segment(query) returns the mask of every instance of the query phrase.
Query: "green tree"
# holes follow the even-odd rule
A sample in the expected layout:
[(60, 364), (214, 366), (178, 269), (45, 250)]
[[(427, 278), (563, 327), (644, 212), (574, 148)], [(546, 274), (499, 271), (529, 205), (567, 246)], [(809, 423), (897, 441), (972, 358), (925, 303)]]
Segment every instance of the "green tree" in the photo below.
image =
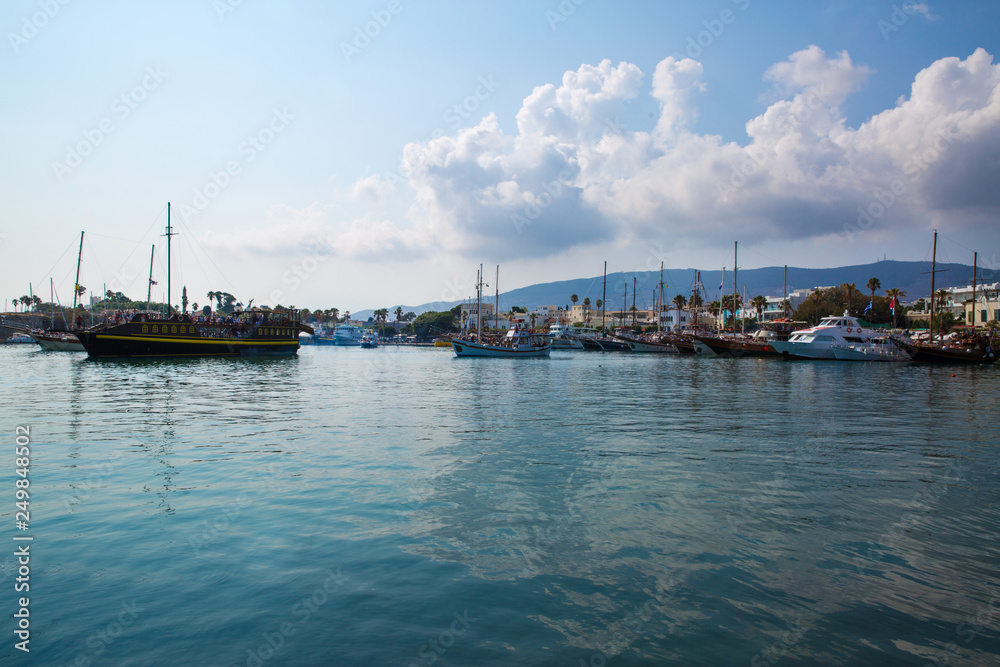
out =
[(757, 295), (751, 299), (751, 305), (757, 313), (757, 318), (758, 322), (763, 321), (763, 312), (767, 305), (767, 298), (762, 295)]
[[(891, 288), (885, 291), (887, 298), (891, 300), (895, 299), (897, 308), (897, 310), (901, 308), (900, 300), (906, 295), (905, 291), (898, 288)], [(893, 328), (895, 329), (897, 325), (897, 314), (890, 309), (892, 313), (892, 320)]]
[(416, 317), (412, 323), (412, 330), (415, 335), (421, 338), (425, 338), (433, 333), (440, 332), (451, 332), (456, 330), (456, 319), (454, 314), (450, 311), (437, 312), (429, 311)]
[(868, 280), (866, 287), (870, 290), (871, 294), (871, 298), (870, 303), (874, 309), (875, 292), (881, 287), (880, 283), (879, 278), (873, 277)]

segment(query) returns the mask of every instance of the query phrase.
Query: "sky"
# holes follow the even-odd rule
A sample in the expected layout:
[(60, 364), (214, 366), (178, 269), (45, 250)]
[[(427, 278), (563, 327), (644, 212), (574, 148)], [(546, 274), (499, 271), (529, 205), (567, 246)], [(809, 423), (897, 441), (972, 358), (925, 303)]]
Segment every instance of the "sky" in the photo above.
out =
[(999, 269), (1000, 209), (1000, 3), (989, 1), (926, 2), (717, 0), (710, 2), (609, 2), (602, 0), (361, 1), (187, 0), (164, 2), (9, 0), (0, 9), (5, 44), (0, 48), (2, 159), (0, 163), (0, 300), (34, 292), (47, 301), (51, 281), (60, 303), (70, 302), (81, 230), (85, 232), (80, 281), (91, 294), (109, 289), (145, 299), (153, 253), (153, 300), (166, 301), (166, 203), (171, 203), (171, 300), (179, 305), (181, 287), (201, 306), (208, 291), (227, 291), (245, 302), (347, 311), (463, 299), (471, 295), (480, 263), (489, 277), (500, 266), (500, 291), (538, 283), (619, 271), (732, 267), (733, 242), (739, 242), (741, 269), (778, 265), (820, 268), (877, 261), (930, 259), (932, 229), (941, 232), (938, 259), (971, 263), (973, 250), (987, 270)]

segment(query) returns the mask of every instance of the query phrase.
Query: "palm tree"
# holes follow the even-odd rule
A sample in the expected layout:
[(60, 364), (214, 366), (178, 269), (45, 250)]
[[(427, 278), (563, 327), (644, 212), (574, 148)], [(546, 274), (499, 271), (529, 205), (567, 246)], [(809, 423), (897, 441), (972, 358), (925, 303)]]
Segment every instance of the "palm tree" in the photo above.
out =
[(590, 297), (585, 297), (583, 301), (585, 319), (589, 325), (590, 318), (589, 311), (591, 304)]
[(856, 283), (844, 283), (841, 285), (841, 289), (844, 290), (846, 298), (846, 306), (849, 312), (853, 315), (852, 306), (852, 300), (853, 293), (857, 291), (856, 287)]
[[(887, 297), (890, 298), (890, 304), (894, 299), (897, 304), (906, 294), (905, 291), (901, 290), (898, 288), (891, 288), (885, 291)], [(895, 312), (895, 308), (892, 308), (893, 326), (894, 330), (896, 328), (897, 320)]]
[(399, 330), (399, 326), (400, 320), (403, 314), (402, 308), (398, 306), (394, 312), (396, 319), (396, 332), (398, 336)]
[(334, 325), (338, 324), (339, 320), (339, 309), (335, 308), (331, 308), (329, 312)]
[(575, 306), (579, 299), (578, 295), (574, 293), (570, 296), (570, 300), (574, 306)]
[(874, 296), (876, 290), (880, 289), (880, 282), (878, 278), (873, 277), (868, 280), (866, 286), (871, 292), (871, 297), (870, 306), (874, 309)]
[[(595, 307), (596, 309), (600, 309), (603, 307), (604, 303), (602, 299), (597, 299), (595, 303)], [(603, 328), (604, 324), (603, 319), (602, 320), (601, 327)]]
[(673, 299), (674, 304), (677, 308), (679, 310), (683, 308), (687, 305), (687, 300), (684, 295), (678, 294)]
[(345, 311), (344, 314), (344, 321), (345, 323), (349, 323), (350, 319), (350, 311)]
[(212, 303), (212, 302), (216, 297), (216, 292), (214, 291), (209, 291), (205, 294), (208, 300), (208, 304), (210, 308)]
[(937, 300), (937, 306), (940, 312), (944, 308), (949, 293), (947, 289), (938, 289), (935, 293)]
[(758, 316), (757, 318), (759, 322), (763, 320), (763, 311), (767, 304), (767, 298), (762, 295), (757, 295), (751, 299), (751, 304), (756, 311)]

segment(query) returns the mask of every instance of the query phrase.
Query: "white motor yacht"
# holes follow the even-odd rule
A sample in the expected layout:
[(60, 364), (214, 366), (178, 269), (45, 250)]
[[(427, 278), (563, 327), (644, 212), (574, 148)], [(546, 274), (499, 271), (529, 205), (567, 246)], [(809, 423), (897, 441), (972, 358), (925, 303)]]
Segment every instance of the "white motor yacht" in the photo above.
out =
[(794, 331), (787, 341), (770, 341), (770, 345), (782, 356), (789, 359), (835, 359), (834, 346), (848, 348), (853, 345), (862, 345), (867, 344), (878, 335), (875, 331), (863, 328), (857, 319), (845, 311), (844, 315), (823, 318), (817, 326)]

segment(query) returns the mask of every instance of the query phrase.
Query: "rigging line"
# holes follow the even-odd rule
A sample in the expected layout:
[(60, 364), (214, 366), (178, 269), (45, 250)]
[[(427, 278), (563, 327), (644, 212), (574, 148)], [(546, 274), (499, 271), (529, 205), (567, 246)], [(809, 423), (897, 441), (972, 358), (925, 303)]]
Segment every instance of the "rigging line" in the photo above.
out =
[(775, 266), (781, 266), (781, 263), (777, 260), (766, 255), (760, 252), (755, 250), (752, 246), (747, 246), (743, 249), (743, 253), (749, 252), (760, 256), (770, 261), (775, 263)]
[[(149, 236), (150, 231), (157, 222), (162, 216), (167, 206), (164, 205), (138, 241), (127, 240), (118, 238), (117, 240), (135, 243), (132, 249), (126, 256), (118, 268), (116, 275), (122, 274), (125, 266), (136, 251), (140, 245), (144, 245), (144, 239)], [(135, 281), (134, 277), (126, 288), (128, 290)], [(110, 238), (114, 239), (117, 237), (104, 236), (106, 238)], [(103, 236), (96, 234), (96, 236)]]
[[(213, 260), (211, 255), (205, 251), (203, 247), (198, 243), (197, 239), (189, 227), (184, 223), (179, 221), (179, 225), (186, 231), (186, 236), (190, 238), (189, 243), (193, 242), (197, 248), (205, 256), (215, 269), (224, 282), (228, 284), (234, 296), (238, 295), (238, 291), (228, 277), (218, 266)], [(237, 299), (242, 302), (242, 298)], [(205, 276), (208, 278), (206, 271)]]
[(75, 240), (70, 242), (70, 243), (64, 251), (46, 273), (40, 283), (44, 281), (44, 277), (50, 277), (52, 273), (55, 268), (61, 261), (66, 254), (68, 252), (78, 243)]
[(137, 240), (133, 239), (127, 239), (119, 237), (101, 234), (96, 232), (88, 232), (86, 235), (89, 237), (93, 237), (102, 238), (125, 242), (130, 243), (141, 243), (142, 239)]
[(944, 235), (939, 232), (938, 235), (939, 239), (943, 239), (948, 241), (966, 250), (971, 253), (978, 252), (973, 249), (969, 248), (949, 237)]

